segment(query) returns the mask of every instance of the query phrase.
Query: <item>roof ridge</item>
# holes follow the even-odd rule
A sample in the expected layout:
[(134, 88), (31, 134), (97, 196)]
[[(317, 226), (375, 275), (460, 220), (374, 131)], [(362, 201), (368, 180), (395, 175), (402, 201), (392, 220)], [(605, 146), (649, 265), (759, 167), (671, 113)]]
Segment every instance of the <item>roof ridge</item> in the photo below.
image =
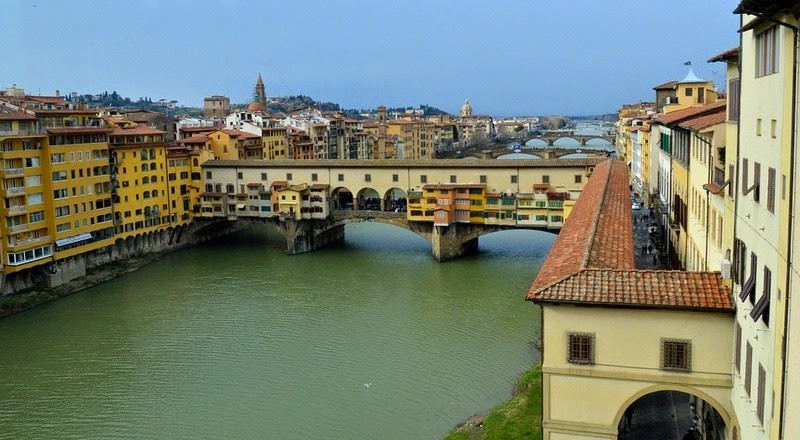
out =
[[(599, 219), (602, 210), (606, 202), (606, 193), (608, 190), (608, 184), (611, 178), (612, 172), (612, 164), (609, 164), (608, 171), (605, 176), (605, 181), (602, 187), (602, 191), (600, 195), (600, 204), (594, 212), (592, 217), (593, 221), (589, 231), (590, 237), (589, 244), (584, 251), (583, 259), (580, 268), (583, 269), (587, 268), (591, 253), (594, 247)], [(612, 159), (606, 159), (610, 161)]]

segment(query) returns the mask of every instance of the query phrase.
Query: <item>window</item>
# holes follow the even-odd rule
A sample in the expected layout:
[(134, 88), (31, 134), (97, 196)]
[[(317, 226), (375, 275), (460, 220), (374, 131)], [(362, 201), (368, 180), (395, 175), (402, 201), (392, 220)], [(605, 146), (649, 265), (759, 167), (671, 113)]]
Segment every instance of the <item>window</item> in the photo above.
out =
[(774, 119), (772, 119), (771, 122), (771, 138), (776, 138), (777, 132), (777, 121)]
[(510, 183), (515, 184), (517, 183), (517, 180), (518, 176), (516, 175), (511, 175), (510, 178)]
[(765, 266), (763, 270), (763, 274), (764, 278), (763, 283), (762, 295), (758, 302), (754, 306), (750, 313), (751, 318), (755, 321), (762, 319), (767, 326), (769, 326), (769, 320), (771, 288), (771, 270)]
[(343, 182), (344, 180), (344, 174), (339, 173), (337, 177), (339, 182)]
[(778, 72), (777, 53), (778, 48), (777, 43), (777, 26), (773, 26), (760, 33), (756, 34), (755, 54), (756, 58), (756, 78), (761, 77), (776, 73)]
[(398, 182), (399, 180), (399, 175), (397, 174), (393, 174), (392, 177), (392, 181), (394, 182)]
[(207, 171), (206, 174), (206, 179), (212, 179), (212, 173), (211, 171)]
[(457, 181), (457, 176), (455, 175), (450, 175), (450, 183), (456, 183)]
[(739, 117), (740, 86), (740, 82), (739, 78), (735, 78), (730, 80), (728, 84), (728, 116), (729, 120), (734, 121), (738, 121)]
[(754, 162), (754, 189), (753, 198), (754, 202), (759, 203), (760, 201), (760, 172), (761, 166), (759, 162)]
[(752, 362), (752, 347), (749, 341), (746, 344), (746, 349), (745, 372), (744, 383), (745, 391), (749, 397), (751, 393), (751, 384)]
[(423, 183), (427, 183), (427, 175), (421, 175), (420, 178), (420, 182)]
[(691, 341), (684, 340), (661, 338), (661, 345), (660, 368), (666, 370), (691, 371)]
[(36, 211), (38, 212), (33, 212), (29, 214), (29, 222), (32, 223), (39, 222), (44, 220), (44, 211)]
[(758, 386), (757, 407), (756, 411), (758, 419), (763, 426), (764, 420), (764, 411), (765, 391), (766, 382), (765, 378), (766, 374), (765, 370), (759, 362), (758, 375)]
[(292, 180), (292, 173), (287, 173), (286, 175), (286, 179), (288, 180)]
[(485, 175), (480, 175), (479, 178), (479, 182), (483, 184), (487, 183), (487, 176)]
[(693, 88), (689, 87), (688, 86), (685, 90), (685, 96), (689, 97), (692, 96), (693, 96)]
[(590, 365), (595, 363), (594, 343), (595, 335), (593, 334), (581, 333), (569, 333), (567, 336), (567, 362), (575, 364), (588, 364)]
[(542, 178), (542, 183), (545, 184), (549, 184), (550, 182), (550, 176), (548, 175), (543, 175)]
[(769, 212), (774, 213), (775, 201), (776, 179), (776, 170), (770, 167), (768, 170), (768, 176), (767, 199), (767, 208)]
[(727, 187), (728, 192), (728, 196), (732, 198), (733, 197), (734, 185), (733, 180), (734, 172), (734, 165), (729, 165), (728, 179), (730, 180)]
[(311, 178), (312, 182), (317, 182), (318, 180), (318, 173), (312, 173)]
[(371, 182), (371, 174), (365, 174), (364, 179), (365, 182)]
[(266, 181), (267, 179), (267, 173), (261, 173), (261, 179), (262, 181)]
[(575, 175), (574, 178), (574, 183), (582, 183), (582, 175)]
[(243, 173), (241, 172), (237, 172), (237, 179), (243, 179)]
[(59, 199), (66, 198), (70, 195), (68, 195), (68, 190), (65, 188), (61, 189), (54, 190), (54, 199)]
[(735, 337), (735, 368), (737, 372), (740, 372), (741, 364), (741, 350), (742, 332), (742, 328), (738, 321), (736, 322)]

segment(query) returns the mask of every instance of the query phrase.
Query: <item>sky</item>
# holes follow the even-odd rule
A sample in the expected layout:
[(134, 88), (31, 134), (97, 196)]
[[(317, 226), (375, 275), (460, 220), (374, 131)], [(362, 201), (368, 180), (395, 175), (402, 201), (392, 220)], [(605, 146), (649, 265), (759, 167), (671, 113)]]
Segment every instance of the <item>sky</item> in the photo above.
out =
[(671, 0), (667, 2), (632, 0), (348, 0), (293, 0), (271, 1), (233, 0), (140, 0), (123, 2), (87, 0), (4, 0), (4, 25), (0, 29), (4, 60), (0, 65), (0, 88), (16, 85), (33, 94), (117, 92), (126, 97), (177, 100), (180, 105), (202, 107), (204, 96), (227, 95), (233, 103), (250, 102), (259, 72), (265, 81), (267, 96), (307, 95), (319, 101), (332, 101), (346, 108), (364, 108), (430, 105), (455, 114), (467, 98), (476, 113), (497, 116), (566, 114), (580, 115), (616, 112), (624, 104), (655, 100), (653, 86), (685, 77), (689, 69), (683, 63), (691, 61), (695, 74), (724, 88), (725, 65), (707, 62), (708, 58), (738, 45), (736, 0)]

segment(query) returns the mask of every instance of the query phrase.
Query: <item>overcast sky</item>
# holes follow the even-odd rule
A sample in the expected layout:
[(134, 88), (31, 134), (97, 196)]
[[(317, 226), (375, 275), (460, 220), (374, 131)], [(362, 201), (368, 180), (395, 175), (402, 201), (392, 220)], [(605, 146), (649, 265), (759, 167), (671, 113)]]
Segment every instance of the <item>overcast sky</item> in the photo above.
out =
[(174, 99), (187, 106), (202, 106), (204, 95), (228, 95), (234, 103), (250, 102), (258, 72), (262, 73), (268, 96), (307, 95), (317, 100), (335, 102), (349, 109), (428, 104), (453, 113), (469, 98), (475, 113), (496, 115), (596, 114), (616, 111), (622, 104), (654, 99), (653, 86), (686, 76), (685, 61), (692, 61), (695, 74), (724, 87), (725, 68), (721, 63), (707, 64), (706, 59), (738, 45), (736, 0), (671, 0), (667, 2), (632, 0), (456, 0), (367, 0), (359, 1), (303, 0), (262, 1), (232, 0), (205, 1), (191, 0), (98, 1), (10, 0), (3, 1), (1, 88), (16, 84), (32, 94), (116, 91), (124, 96)]

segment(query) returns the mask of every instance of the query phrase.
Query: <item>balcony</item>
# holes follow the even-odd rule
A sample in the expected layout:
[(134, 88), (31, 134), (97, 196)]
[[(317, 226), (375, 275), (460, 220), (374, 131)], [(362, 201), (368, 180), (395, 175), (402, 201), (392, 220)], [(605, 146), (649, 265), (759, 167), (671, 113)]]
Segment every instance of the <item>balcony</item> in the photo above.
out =
[(0, 131), (0, 137), (19, 136), (26, 136), (43, 135), (47, 134), (46, 128), (35, 128), (37, 129), (22, 130)]
[(23, 168), (8, 168), (2, 170), (5, 176), (8, 177), (21, 176), (25, 173)]
[(17, 206), (13, 206), (8, 208), (7, 210), (7, 214), (10, 215), (21, 214), (27, 212), (27, 206), (25, 205), (21, 205)]
[(14, 225), (10, 226), (10, 230), (12, 233), (16, 233), (28, 230), (28, 223), (24, 224)]
[(26, 191), (24, 186), (21, 187), (15, 187), (9, 188), (5, 191), (7, 195), (18, 194), (22, 194)]
[(23, 240), (19, 240), (14, 243), (9, 243), (6, 245), (6, 249), (11, 250), (16, 250), (20, 248), (36, 245), (42, 243), (49, 243), (52, 236), (46, 235), (40, 237), (29, 239)]

